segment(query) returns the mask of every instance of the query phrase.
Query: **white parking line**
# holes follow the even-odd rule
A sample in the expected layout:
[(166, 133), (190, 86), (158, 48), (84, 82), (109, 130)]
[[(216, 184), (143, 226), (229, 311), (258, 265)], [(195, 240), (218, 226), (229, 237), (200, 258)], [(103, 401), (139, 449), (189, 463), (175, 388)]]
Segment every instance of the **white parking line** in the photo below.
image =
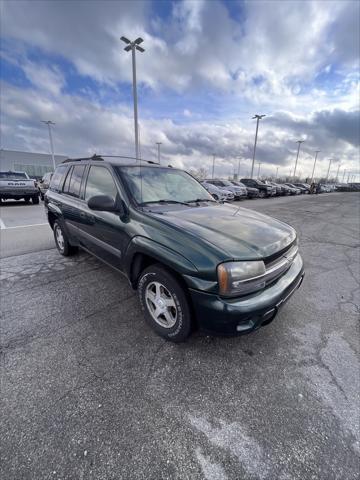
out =
[(10, 229), (23, 228), (32, 227), (48, 225), (48, 223), (33, 224), (29, 225), (22, 225), (18, 226), (6, 227), (4, 223), (0, 220), (1, 223), (0, 224), (1, 229)]
[(0, 219), (0, 229), (6, 229), (5, 223), (3, 222), (1, 218)]

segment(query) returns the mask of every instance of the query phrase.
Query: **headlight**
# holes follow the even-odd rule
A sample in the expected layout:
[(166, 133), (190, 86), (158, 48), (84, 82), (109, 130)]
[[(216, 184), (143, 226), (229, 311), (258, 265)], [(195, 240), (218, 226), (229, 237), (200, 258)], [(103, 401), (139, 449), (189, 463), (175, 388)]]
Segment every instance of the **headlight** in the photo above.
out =
[(259, 290), (265, 287), (265, 280), (264, 276), (266, 271), (264, 261), (244, 261), (242, 262), (228, 262), (220, 264), (217, 269), (220, 295), (227, 296), (231, 296), (242, 295)]

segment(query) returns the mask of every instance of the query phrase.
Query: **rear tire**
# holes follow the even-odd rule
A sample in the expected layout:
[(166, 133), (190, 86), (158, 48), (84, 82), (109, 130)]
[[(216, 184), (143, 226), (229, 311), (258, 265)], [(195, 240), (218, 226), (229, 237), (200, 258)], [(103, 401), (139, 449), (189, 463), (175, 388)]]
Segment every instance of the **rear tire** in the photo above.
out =
[(35, 206), (35, 204), (39, 204), (39, 196), (37, 195), (33, 195), (32, 198), (32, 202)]
[(70, 245), (66, 234), (63, 228), (58, 220), (57, 219), (54, 223), (53, 228), (55, 243), (58, 250), (61, 255), (65, 256), (69, 256), (75, 254), (78, 250), (78, 248)]
[(146, 322), (161, 336), (167, 340), (178, 343), (186, 340), (191, 331), (192, 323), (189, 303), (183, 288), (174, 276), (159, 264), (154, 264), (145, 269), (140, 276), (138, 284), (138, 293), (141, 306), (144, 312)]

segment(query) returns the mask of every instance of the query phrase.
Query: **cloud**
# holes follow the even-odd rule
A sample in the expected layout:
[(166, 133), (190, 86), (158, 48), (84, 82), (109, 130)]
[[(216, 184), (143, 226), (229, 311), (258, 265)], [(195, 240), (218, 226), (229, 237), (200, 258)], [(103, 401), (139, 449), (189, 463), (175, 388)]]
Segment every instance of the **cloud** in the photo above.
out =
[[(162, 141), (162, 155), (166, 162), (186, 167), (211, 164), (211, 154), (216, 153), (218, 174), (230, 175), (240, 155), (245, 171), (249, 168), (252, 156), (255, 125), (251, 118), (254, 113), (266, 113), (267, 117), (261, 122), (256, 158), (264, 172), (273, 172), (277, 164), (285, 171), (293, 164), (297, 138), (305, 138), (300, 157), (300, 168), (310, 171), (314, 151), (320, 148), (319, 169), (326, 169), (328, 158), (337, 158), (357, 170), (358, 150), (358, 106), (359, 10), (359, 2), (302, 2), (262, 1), (252, 2), (188, 1), (161, 3), (145, 1), (101, 2), (97, 1), (41, 2), (2, 2), (2, 28), (4, 53), (24, 74), (32, 85), (18, 89), (9, 77), (3, 85), (1, 98), (4, 147), (48, 151), (46, 133), (40, 123), (40, 119), (49, 118), (57, 122), (54, 134), (57, 152), (79, 155), (96, 152), (131, 154), (133, 150), (133, 129), (131, 97), (131, 55), (125, 52), (119, 36), (144, 37), (145, 53), (137, 56), (142, 148), (143, 156), (156, 158), (156, 141)], [(163, 114), (159, 105), (168, 105)]]

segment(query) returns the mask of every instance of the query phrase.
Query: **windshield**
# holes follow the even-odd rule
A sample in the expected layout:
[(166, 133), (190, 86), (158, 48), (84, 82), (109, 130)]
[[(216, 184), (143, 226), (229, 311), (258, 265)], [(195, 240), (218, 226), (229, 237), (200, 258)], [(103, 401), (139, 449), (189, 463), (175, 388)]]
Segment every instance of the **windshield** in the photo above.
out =
[(231, 182), (226, 180), (221, 180), (221, 183), (226, 186), (233, 186)]
[(209, 194), (205, 188), (187, 173), (180, 170), (165, 168), (143, 167), (116, 167), (125, 181), (132, 196), (138, 204), (155, 203), (159, 202), (180, 203), (185, 203), (197, 200), (203, 200), (214, 201), (213, 197)]
[(18, 180), (24, 179), (28, 179), (26, 173), (22, 172), (0, 172), (0, 179), (13, 179), (11, 180), (20, 179)]

